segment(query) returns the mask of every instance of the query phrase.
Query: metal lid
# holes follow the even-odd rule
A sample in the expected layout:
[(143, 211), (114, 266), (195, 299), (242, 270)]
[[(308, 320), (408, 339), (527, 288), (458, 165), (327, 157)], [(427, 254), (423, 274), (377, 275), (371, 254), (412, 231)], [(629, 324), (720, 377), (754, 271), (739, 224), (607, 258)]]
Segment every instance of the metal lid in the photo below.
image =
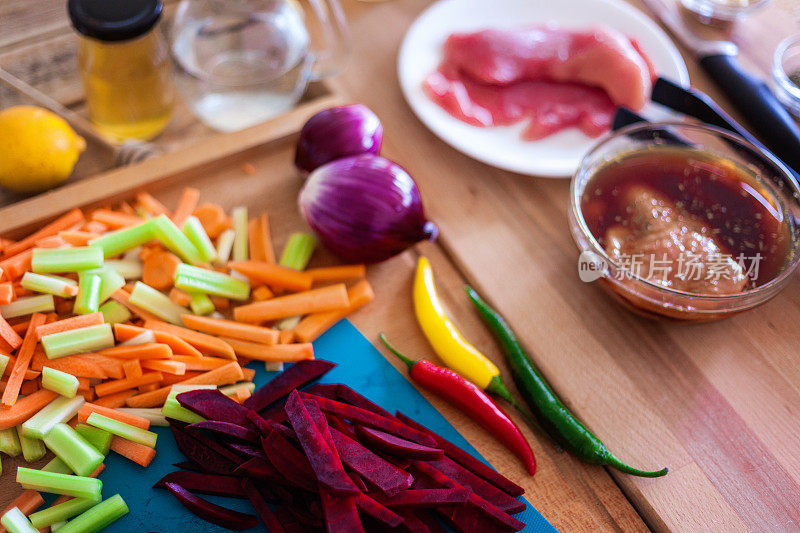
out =
[(135, 38), (148, 33), (159, 19), (162, 13), (163, 7), (161, 0), (68, 0), (68, 12), (74, 28), (81, 34), (105, 41), (120, 41)]

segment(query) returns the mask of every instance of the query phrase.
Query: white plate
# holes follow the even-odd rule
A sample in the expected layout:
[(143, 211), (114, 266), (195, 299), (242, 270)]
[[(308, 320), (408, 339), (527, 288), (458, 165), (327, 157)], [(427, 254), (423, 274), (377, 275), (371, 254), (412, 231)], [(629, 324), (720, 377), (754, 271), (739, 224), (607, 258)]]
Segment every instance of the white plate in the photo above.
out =
[[(422, 83), (426, 75), (435, 70), (442, 57), (441, 48), (447, 36), (454, 32), (474, 31), (485, 28), (509, 28), (553, 22), (565, 27), (577, 28), (601, 24), (609, 26), (637, 39), (653, 62), (657, 73), (686, 86), (690, 83), (685, 63), (674, 44), (654, 22), (632, 6), (619, 0), (441, 0), (422, 13), (406, 34), (399, 54), (398, 73), (403, 93), (417, 117), (440, 138), (458, 150), (482, 162), (504, 169), (533, 176), (568, 177), (576, 170), (582, 157), (596, 141), (573, 128), (537, 141), (525, 141), (519, 138), (525, 121), (513, 126), (481, 128), (469, 125), (453, 117), (429, 99), (422, 91)], [(670, 114), (650, 102), (641, 113), (650, 118), (668, 118)]]

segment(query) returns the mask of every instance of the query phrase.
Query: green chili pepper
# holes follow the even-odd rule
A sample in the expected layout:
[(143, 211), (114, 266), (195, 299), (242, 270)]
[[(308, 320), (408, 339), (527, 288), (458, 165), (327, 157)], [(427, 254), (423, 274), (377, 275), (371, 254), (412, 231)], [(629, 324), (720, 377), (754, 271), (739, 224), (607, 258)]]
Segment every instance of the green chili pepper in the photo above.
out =
[(634, 468), (622, 462), (612, 454), (602, 442), (593, 434), (567, 409), (544, 379), (537, 371), (510, 327), (501, 315), (493, 309), (470, 287), (466, 287), (466, 291), (481, 317), (496, 337), (510, 365), (513, 377), (521, 394), (536, 418), (549, 436), (559, 444), (587, 463), (611, 466), (625, 473), (643, 477), (659, 477), (667, 474), (668, 468), (656, 471), (645, 471)]

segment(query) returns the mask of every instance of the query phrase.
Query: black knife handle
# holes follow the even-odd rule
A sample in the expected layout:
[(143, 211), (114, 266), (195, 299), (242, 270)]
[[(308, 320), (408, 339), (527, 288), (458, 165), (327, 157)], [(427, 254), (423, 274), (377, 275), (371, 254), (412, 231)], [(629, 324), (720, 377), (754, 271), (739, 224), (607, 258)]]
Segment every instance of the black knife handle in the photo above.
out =
[(762, 79), (747, 72), (732, 55), (713, 55), (700, 58), (700, 63), (703, 68), (747, 121), (756, 134), (768, 148), (794, 170), (800, 171), (800, 129), (790, 115)]

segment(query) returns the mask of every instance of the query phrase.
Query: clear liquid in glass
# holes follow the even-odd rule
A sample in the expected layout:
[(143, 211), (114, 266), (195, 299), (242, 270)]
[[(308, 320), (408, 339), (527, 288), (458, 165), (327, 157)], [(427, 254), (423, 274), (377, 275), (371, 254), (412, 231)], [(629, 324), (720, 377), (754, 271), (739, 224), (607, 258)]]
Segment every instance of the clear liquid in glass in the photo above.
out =
[(240, 130), (284, 113), (298, 101), (309, 79), (312, 60), (309, 50), (309, 35), (300, 12), (288, 2), (268, 2), (269, 9), (252, 12), (216, 12), (207, 10), (200, 16), (187, 16), (174, 26), (172, 53), (177, 66), (179, 86), (189, 106), (198, 118), (212, 128), (226, 132)]

